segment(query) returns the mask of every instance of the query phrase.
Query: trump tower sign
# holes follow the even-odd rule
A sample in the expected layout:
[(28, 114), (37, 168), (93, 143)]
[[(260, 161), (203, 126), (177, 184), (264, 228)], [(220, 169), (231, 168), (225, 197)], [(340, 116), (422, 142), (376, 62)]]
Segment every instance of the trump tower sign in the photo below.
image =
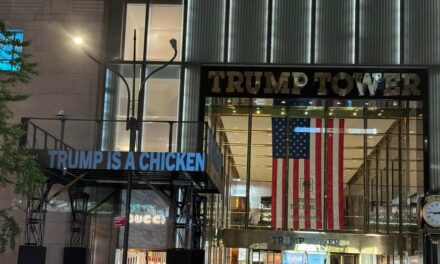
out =
[(252, 66), (236, 66), (202, 65), (201, 83), (206, 97), (224, 97), (285, 98), (322, 98), (373, 99), (393, 99), (422, 100), (429, 84), (428, 79), (428, 70), (423, 68), (367, 67), (318, 67)]

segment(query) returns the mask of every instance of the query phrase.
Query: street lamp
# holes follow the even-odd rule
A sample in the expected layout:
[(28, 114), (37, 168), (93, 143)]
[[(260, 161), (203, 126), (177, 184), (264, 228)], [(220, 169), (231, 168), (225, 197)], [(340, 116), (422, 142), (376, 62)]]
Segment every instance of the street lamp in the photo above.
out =
[[(133, 59), (133, 83), (132, 85), (133, 93), (131, 93), (129, 84), (122, 74), (108, 63), (104, 63), (95, 58), (87, 51), (83, 45), (83, 39), (80, 37), (73, 38), (74, 43), (79, 46), (88, 57), (102, 67), (108, 69), (118, 76), (123, 82), (126, 88), (128, 97), (127, 98), (126, 129), (130, 131), (129, 147), (129, 151), (135, 151), (136, 133), (140, 128), (142, 124), (141, 118), (143, 109), (140, 108), (143, 104), (145, 85), (149, 78), (172, 63), (175, 59), (177, 55), (177, 39), (170, 39), (170, 44), (175, 53), (170, 60), (154, 70), (145, 77), (141, 82), (138, 94), (138, 101), (137, 118), (134, 113), (135, 103), (134, 93), (135, 91), (135, 80), (134, 82), (135, 75), (136, 53), (136, 30), (134, 30)], [(129, 235), (129, 224), (131, 200), (132, 170), (128, 170), (126, 201), (123, 248), (123, 256), (122, 263), (127, 264), (128, 241)], [(140, 149), (140, 143), (137, 148), (138, 152)], [(130, 113), (130, 104), (131, 106), (131, 116)]]

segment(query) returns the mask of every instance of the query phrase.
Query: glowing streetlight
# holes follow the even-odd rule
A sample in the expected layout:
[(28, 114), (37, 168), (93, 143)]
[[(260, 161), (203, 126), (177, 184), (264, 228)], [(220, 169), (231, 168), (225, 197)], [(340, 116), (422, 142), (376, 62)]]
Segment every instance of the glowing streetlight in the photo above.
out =
[(83, 40), (81, 37), (77, 36), (73, 38), (73, 42), (77, 45), (82, 45), (84, 41)]

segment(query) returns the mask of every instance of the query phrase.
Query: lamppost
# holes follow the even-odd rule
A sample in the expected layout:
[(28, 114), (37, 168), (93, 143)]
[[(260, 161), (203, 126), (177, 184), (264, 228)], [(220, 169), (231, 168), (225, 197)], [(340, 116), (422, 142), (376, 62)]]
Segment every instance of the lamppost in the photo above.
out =
[[(143, 109), (141, 109), (143, 105), (145, 85), (149, 78), (172, 63), (175, 59), (177, 55), (177, 39), (170, 39), (170, 44), (174, 51), (174, 54), (170, 60), (154, 70), (141, 80), (141, 82), (138, 94), (138, 107), (137, 111), (138, 115), (136, 118), (134, 111), (135, 107), (135, 95), (136, 57), (136, 30), (134, 30), (133, 57), (133, 81), (132, 86), (133, 92), (131, 93), (129, 84), (122, 74), (108, 63), (104, 63), (94, 57), (87, 51), (83, 45), (83, 40), (79, 37), (75, 37), (73, 40), (75, 44), (79, 45), (85, 54), (92, 60), (105, 69), (108, 69), (119, 77), (123, 82), (127, 91), (127, 102), (126, 125), (126, 130), (130, 130), (129, 147), (129, 152), (135, 151), (136, 137), (136, 132), (140, 130), (142, 123), (141, 117)], [(129, 170), (128, 173), (126, 197), (125, 219), (124, 228), (123, 251), (123, 255), (122, 264), (127, 264), (128, 241), (129, 237), (129, 225), (131, 198), (132, 188), (131, 190), (133, 170)], [(139, 144), (136, 151), (139, 151), (141, 146)], [(145, 66), (145, 60), (141, 63)], [(130, 113), (130, 104), (131, 106), (131, 116)], [(143, 135), (139, 135), (140, 138)]]

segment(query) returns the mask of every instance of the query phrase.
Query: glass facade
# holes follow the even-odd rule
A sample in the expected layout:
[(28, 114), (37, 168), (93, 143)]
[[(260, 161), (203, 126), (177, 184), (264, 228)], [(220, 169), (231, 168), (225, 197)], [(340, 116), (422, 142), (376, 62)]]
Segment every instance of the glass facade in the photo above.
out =
[[(228, 227), (233, 228), (268, 228), (290, 230), (323, 230), (342, 229), (352, 232), (384, 233), (397, 232), (402, 229), (415, 234), (417, 230), (415, 219), (415, 205), (417, 198), (423, 194), (423, 146), (421, 142), (423, 134), (423, 114), (421, 102), (344, 100), (291, 100), (220, 98), (210, 98), (206, 111), (206, 119), (216, 126), (217, 138), (222, 138), (222, 147), (227, 160), (225, 171), (229, 173), (229, 208)], [(277, 120), (288, 122), (291, 129), (308, 138), (306, 143), (295, 141), (290, 147), (295, 149), (297, 144), (308, 144), (307, 149), (312, 143), (308, 164), (289, 156), (283, 161), (289, 163), (286, 174), (280, 187), (276, 186), (278, 174), (275, 153), (277, 140), (272, 137), (298, 138), (289, 133), (280, 135), (275, 130)], [(284, 193), (288, 192), (287, 202), (280, 200), (274, 201), (278, 188)], [(339, 212), (343, 218), (339, 228), (333, 227), (338, 217), (330, 215), (332, 211)], [(282, 225), (274, 224), (273, 218), (281, 218)], [(278, 207), (274, 210), (275, 203), (285, 203), (284, 208)], [(328, 209), (337, 202), (341, 208)], [(341, 199), (329, 196), (344, 193)], [(298, 120), (304, 120), (304, 124), (294, 123)], [(339, 193), (332, 186), (339, 185)], [(279, 209), (283, 213), (274, 215)], [(331, 137), (339, 137), (338, 142)], [(340, 150), (333, 144), (339, 144)]]

